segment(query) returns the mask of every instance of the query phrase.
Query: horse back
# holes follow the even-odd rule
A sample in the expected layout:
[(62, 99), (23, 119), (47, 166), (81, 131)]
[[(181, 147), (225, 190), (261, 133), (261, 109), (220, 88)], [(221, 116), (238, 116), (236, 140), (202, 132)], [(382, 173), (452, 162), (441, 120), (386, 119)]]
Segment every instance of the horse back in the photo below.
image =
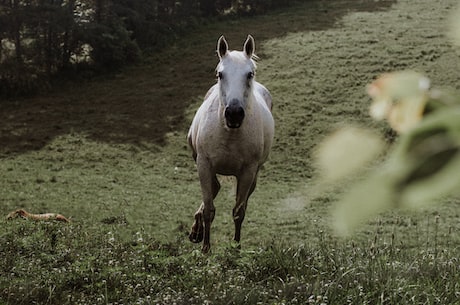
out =
[(255, 90), (262, 98), (265, 102), (269, 110), (272, 111), (273, 104), (272, 103), (272, 97), (269, 91), (265, 86), (258, 82), (254, 82)]

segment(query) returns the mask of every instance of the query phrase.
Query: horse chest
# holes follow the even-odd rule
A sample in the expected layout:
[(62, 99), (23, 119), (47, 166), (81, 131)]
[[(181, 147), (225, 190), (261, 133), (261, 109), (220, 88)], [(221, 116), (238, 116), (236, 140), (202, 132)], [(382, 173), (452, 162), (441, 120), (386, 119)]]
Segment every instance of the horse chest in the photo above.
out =
[(253, 163), (257, 163), (263, 152), (263, 143), (260, 141), (246, 137), (241, 134), (242, 130), (237, 131), (233, 131), (229, 134), (224, 129), (223, 133), (216, 132), (205, 134), (201, 141), (201, 145), (197, 152), (205, 154), (212, 166), (218, 173), (225, 174), (234, 174), (242, 169), (247, 165)]

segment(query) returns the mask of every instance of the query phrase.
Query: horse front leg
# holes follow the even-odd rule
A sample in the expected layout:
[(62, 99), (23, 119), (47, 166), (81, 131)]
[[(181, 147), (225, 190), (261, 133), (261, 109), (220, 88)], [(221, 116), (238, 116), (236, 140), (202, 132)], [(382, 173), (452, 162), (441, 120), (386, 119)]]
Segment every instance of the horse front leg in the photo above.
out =
[(198, 209), (195, 213), (194, 216), (195, 220), (191, 228), (191, 230), (189, 236), (189, 240), (194, 243), (198, 243), (202, 241), (203, 239), (203, 234), (204, 230), (203, 227), (204, 227), (203, 222), (203, 215), (204, 203), (201, 203), (200, 207)]
[(207, 253), (210, 248), (210, 227), (215, 215), (215, 208), (213, 202), (214, 199), (217, 195), (220, 189), (220, 184), (215, 174), (210, 169), (207, 162), (197, 160), (198, 171), (199, 175), (203, 201), (199, 208), (195, 214), (195, 221), (192, 227), (189, 239), (193, 242), (197, 243), (203, 241), (202, 252)]
[(253, 192), (255, 190), (257, 179), (258, 168), (254, 169), (248, 170), (239, 177), (238, 178), (237, 186), (236, 203), (233, 209), (233, 216), (234, 220), (235, 228), (234, 240), (239, 243), (241, 236), (241, 228), (243, 221), (245, 217), (245, 213), (247, 208), (247, 202), (250, 196)]
[[(202, 241), (203, 241), (204, 233), (204, 202), (202, 202), (200, 206), (196, 212), (194, 216), (195, 220), (192, 226), (189, 236), (190, 241), (194, 243), (198, 243)], [(212, 181), (213, 200), (216, 197), (221, 187), (219, 182), (216, 176), (215, 175)]]

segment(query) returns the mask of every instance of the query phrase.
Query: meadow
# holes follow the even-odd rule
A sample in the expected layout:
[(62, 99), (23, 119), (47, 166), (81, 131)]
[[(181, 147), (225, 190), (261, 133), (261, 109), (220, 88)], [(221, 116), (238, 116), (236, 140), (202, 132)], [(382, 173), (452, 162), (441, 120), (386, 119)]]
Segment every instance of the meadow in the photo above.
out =
[[(360, 174), (333, 186), (320, 185), (313, 159), (316, 145), (333, 131), (347, 125), (363, 126), (384, 135), (390, 150), (397, 137), (385, 123), (372, 121), (368, 112), (370, 101), (365, 87), (381, 73), (410, 69), (426, 74), (436, 86), (460, 89), (460, 54), (446, 36), (448, 16), (458, 2), (454, 0), (359, 0), (317, 0), (260, 16), (213, 22), (194, 30), (188, 36), (141, 63), (112, 75), (72, 84), (38, 97), (0, 102), (0, 213), (6, 217), (0, 219), (0, 304), (460, 304), (460, 271), (459, 198), (447, 198), (417, 211), (394, 210), (369, 220), (348, 238), (338, 237), (332, 228), (331, 211), (351, 181), (360, 180)], [(231, 48), (240, 49), (248, 33), (254, 36), (259, 58), (257, 80), (269, 88), (273, 96), (276, 127), (275, 144), (269, 160), (260, 174), (257, 188), (250, 200), (242, 232), (241, 250), (231, 241), (234, 226), (231, 214), (235, 192), (233, 179), (222, 178), (222, 189), (216, 200), (216, 214), (211, 233), (212, 253), (203, 256), (200, 245), (189, 243), (188, 232), (201, 199), (196, 169), (185, 139), (189, 124), (206, 91), (215, 81), (215, 45), (220, 34), (225, 34)], [(60, 213), (71, 219), (71, 223), (26, 221), (22, 219), (6, 220), (7, 213), (19, 208), (38, 213), (51, 212)]]

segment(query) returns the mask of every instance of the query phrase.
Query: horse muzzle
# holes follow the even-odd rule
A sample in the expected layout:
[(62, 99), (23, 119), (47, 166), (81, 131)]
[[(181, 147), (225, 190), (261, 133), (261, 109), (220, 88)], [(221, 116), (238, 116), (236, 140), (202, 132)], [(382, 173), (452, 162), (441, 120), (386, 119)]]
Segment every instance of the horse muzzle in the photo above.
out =
[(240, 103), (230, 103), (230, 105), (225, 108), (224, 116), (225, 116), (226, 121), (226, 125), (230, 128), (239, 128), (241, 125), (245, 116), (245, 112), (243, 108), (238, 104)]

